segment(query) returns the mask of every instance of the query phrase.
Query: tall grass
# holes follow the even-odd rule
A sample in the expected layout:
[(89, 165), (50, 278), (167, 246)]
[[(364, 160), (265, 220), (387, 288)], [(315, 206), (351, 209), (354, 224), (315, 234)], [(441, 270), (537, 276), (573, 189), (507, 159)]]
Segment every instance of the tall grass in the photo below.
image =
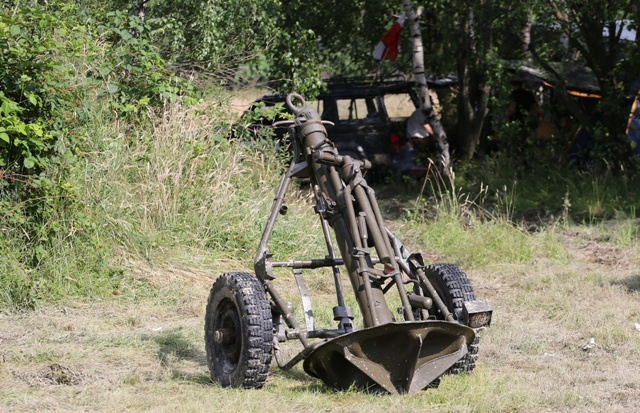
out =
[[(135, 136), (126, 138), (121, 135), (110, 136), (109, 150), (92, 154), (91, 170), (87, 184), (91, 186), (91, 200), (102, 213), (107, 232), (111, 238), (119, 240), (120, 247), (147, 259), (163, 260), (180, 258), (166, 255), (169, 250), (180, 253), (188, 261), (189, 251), (211, 259), (252, 260), (283, 168), (283, 163), (275, 148), (264, 146), (257, 147), (227, 141), (223, 131), (216, 131), (216, 112), (210, 108), (185, 108), (178, 106), (167, 106), (159, 118), (152, 121), (150, 129), (135, 130)], [(285, 236), (280, 239), (280, 244), (302, 247), (308, 242), (307, 227), (314, 224), (309, 221), (288, 221), (285, 217)], [(293, 209), (308, 209), (302, 199), (292, 196)]]
[[(84, 110), (90, 120), (83, 130), (84, 142), (77, 161), (68, 166), (72, 175), (63, 177), (51, 170), (50, 177), (59, 181), (66, 192), (59, 196), (73, 196), (81, 201), (75, 211), (60, 210), (46, 225), (63, 227), (43, 250), (24, 238), (19, 224), (2, 222), (0, 245), (1, 265), (0, 293), (4, 307), (32, 307), (39, 302), (62, 300), (68, 297), (90, 298), (153, 294), (154, 288), (140, 282), (140, 275), (150, 268), (199, 269), (214, 276), (223, 271), (251, 270), (253, 259), (284, 163), (275, 148), (262, 144), (242, 144), (227, 141), (224, 126), (231, 121), (225, 100), (220, 99), (196, 106), (168, 105), (134, 121), (114, 118), (112, 114), (95, 107)], [(481, 160), (476, 167), (460, 168), (455, 182), (426, 181), (397, 235), (414, 240), (434, 254), (471, 268), (531, 262), (542, 255), (563, 261), (565, 255), (553, 229), (574, 222), (590, 222), (618, 214), (629, 217), (616, 236), (620, 244), (637, 242), (638, 228), (633, 209), (640, 197), (635, 174), (617, 175), (612, 171), (593, 177), (584, 172), (545, 167), (526, 174), (507, 159), (498, 156)], [(270, 246), (277, 258), (295, 258), (324, 256), (321, 232), (306, 193), (294, 190), (288, 198), (289, 214), (279, 218)], [(518, 221), (523, 210), (538, 210), (547, 221), (533, 233)], [(146, 270), (133, 271), (145, 265)]]
[[(476, 159), (474, 163), (460, 167), (457, 176), (456, 185), (468, 193), (474, 193), (482, 184), (491, 188), (505, 188), (514, 193), (512, 201), (515, 209), (522, 211), (538, 209), (542, 212), (560, 217), (564, 214), (571, 222), (593, 224), (607, 219), (620, 218), (621, 214), (629, 214), (640, 202), (640, 169), (630, 170), (616, 169), (612, 167), (603, 168), (595, 165), (586, 165), (576, 166), (545, 153), (539, 154), (538, 158), (524, 162), (518, 159), (511, 159), (505, 151)], [(490, 193), (487, 201), (497, 202), (497, 198)]]
[(515, 202), (516, 198), (515, 188), (512, 192), (505, 186), (494, 191), (482, 183), (473, 196), (460, 188), (456, 189), (455, 180), (453, 175), (447, 183), (438, 177), (426, 180), (412, 207), (408, 209), (405, 218), (408, 233), (418, 242), (428, 247), (431, 254), (440, 255), (464, 267), (483, 268), (519, 263), (531, 262), (537, 257), (544, 256), (562, 260), (565, 256), (563, 249), (554, 235), (555, 222), (542, 229), (538, 228), (535, 233), (530, 232), (526, 224), (518, 221)]
[[(0, 244), (4, 272), (13, 276), (1, 278), (0, 291), (8, 307), (32, 306), (41, 301), (53, 301), (70, 297), (96, 298), (123, 294), (122, 283), (133, 296), (135, 288), (148, 288), (132, 280), (132, 267), (137, 265), (209, 268), (213, 271), (249, 269), (284, 165), (276, 149), (264, 144), (259, 147), (228, 142), (220, 125), (226, 114), (219, 105), (195, 106), (167, 105), (158, 113), (149, 112), (147, 121), (124, 122), (96, 115), (86, 130), (86, 144), (79, 163), (75, 164), (69, 183), (82, 201), (85, 227), (77, 233), (68, 233), (51, 243), (35, 267), (27, 265), (23, 254), (11, 245), (21, 245), (17, 230)], [(274, 235), (273, 249), (285, 255), (316, 248), (319, 244), (308, 229), (318, 225), (308, 203), (300, 192), (290, 196), (289, 215), (280, 219)]]

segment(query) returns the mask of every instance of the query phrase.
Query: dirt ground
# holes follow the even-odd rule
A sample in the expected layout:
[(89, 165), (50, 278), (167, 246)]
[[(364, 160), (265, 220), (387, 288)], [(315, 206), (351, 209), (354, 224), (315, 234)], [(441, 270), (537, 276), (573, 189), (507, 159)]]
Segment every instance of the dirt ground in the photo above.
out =
[[(636, 243), (626, 249), (610, 242), (605, 233), (580, 228), (564, 230), (557, 234), (567, 252), (567, 258), (559, 261), (536, 261), (521, 266), (475, 271), (472, 278), (477, 296), (490, 300), (495, 310), (494, 325), (484, 333), (478, 369), (468, 378), (463, 380), (466, 400), (448, 403), (444, 411), (537, 411), (628, 412), (640, 410), (640, 257)], [(209, 382), (202, 337), (204, 310), (208, 289), (213, 279), (210, 273), (198, 269), (154, 269), (156, 276), (164, 276), (168, 293), (171, 285), (182, 285), (187, 292), (134, 302), (114, 296), (112, 300), (95, 303), (70, 302), (64, 305), (47, 307), (29, 313), (0, 315), (0, 412), (64, 411), (257, 411), (278, 397), (295, 397), (288, 393), (290, 388), (315, 383), (314, 395), (322, 385), (302, 375), (284, 376), (274, 373), (267, 382), (265, 395), (254, 404), (238, 405), (238, 395), (226, 397)], [(413, 395), (396, 407), (366, 407), (372, 411), (407, 411), (415, 408), (426, 409), (435, 399), (448, 397), (447, 386), (461, 385), (452, 378), (425, 400)], [(317, 410), (312, 404), (319, 400), (311, 398), (310, 405), (290, 404), (283, 411)], [(341, 409), (330, 400), (321, 411), (362, 411)]]

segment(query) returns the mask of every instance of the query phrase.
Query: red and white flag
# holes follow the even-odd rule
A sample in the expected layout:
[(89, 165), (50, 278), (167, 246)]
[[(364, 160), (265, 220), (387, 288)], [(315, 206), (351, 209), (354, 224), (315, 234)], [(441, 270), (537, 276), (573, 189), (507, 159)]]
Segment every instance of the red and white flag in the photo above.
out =
[(404, 12), (384, 35), (373, 51), (372, 54), (375, 60), (381, 61), (387, 59), (391, 61), (395, 61), (398, 55), (398, 50), (400, 35), (400, 33), (406, 19)]

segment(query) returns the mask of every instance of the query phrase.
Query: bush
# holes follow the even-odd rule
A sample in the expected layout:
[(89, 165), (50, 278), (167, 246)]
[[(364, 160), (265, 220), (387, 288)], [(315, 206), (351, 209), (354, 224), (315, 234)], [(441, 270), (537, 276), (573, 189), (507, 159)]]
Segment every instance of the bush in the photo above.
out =
[(0, 21), (0, 232), (3, 238), (0, 254), (6, 258), (0, 283), (0, 294), (8, 305), (30, 307), (39, 300), (71, 295), (92, 296), (109, 292), (123, 277), (104, 260), (107, 250), (99, 236), (98, 219), (87, 204), (77, 174), (82, 174), (83, 158), (95, 133), (96, 123), (126, 117), (132, 122), (142, 108), (161, 106), (167, 101), (194, 102), (196, 97), (190, 84), (171, 73), (150, 42), (149, 33), (139, 19), (116, 12), (104, 15), (79, 18), (75, 2), (49, 1), (47, 5), (21, 5), (10, 9), (3, 5)]

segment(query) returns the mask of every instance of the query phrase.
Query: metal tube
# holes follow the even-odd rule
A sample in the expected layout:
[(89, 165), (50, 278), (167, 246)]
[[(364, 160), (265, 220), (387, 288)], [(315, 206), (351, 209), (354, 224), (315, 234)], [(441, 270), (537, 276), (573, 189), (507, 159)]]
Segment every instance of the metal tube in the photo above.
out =
[(384, 234), (380, 235), (388, 252), (390, 261), (397, 273), (395, 279), (398, 291), (403, 307), (404, 314), (407, 321), (413, 321), (415, 320), (410, 302), (405, 288), (403, 282), (402, 274), (396, 261), (395, 254), (391, 254), (391, 251), (393, 251), (386, 227), (378, 204), (373, 189), (367, 186), (366, 189), (366, 194), (369, 202), (368, 202), (375, 218), (376, 228), (380, 230), (384, 230)]
[[(371, 208), (375, 217), (375, 219), (378, 224), (380, 228), (386, 229), (382, 215), (378, 204), (375, 195), (375, 191), (371, 187), (367, 187), (366, 192), (370, 202)], [(389, 238), (386, 234), (383, 237), (385, 244), (389, 251), (393, 251), (389, 239)]]
[(343, 265), (343, 260), (340, 258), (336, 258), (335, 260), (326, 258), (324, 259), (298, 260), (282, 261), (272, 261), (271, 263), (272, 267), (301, 268), (313, 269), (317, 268), (328, 267), (336, 265)]
[[(358, 232), (356, 217), (352, 201), (351, 189), (348, 185), (343, 192), (343, 198), (347, 211), (347, 216), (351, 225), (351, 234), (353, 234), (354, 243), (356, 248), (354, 252), (357, 254), (357, 264), (355, 268), (349, 267), (351, 280), (358, 299), (358, 303), (364, 316), (365, 326), (375, 326), (393, 321), (393, 317), (388, 307), (382, 291), (379, 287), (372, 287), (370, 278), (368, 273), (358, 271), (374, 266), (363, 253), (361, 239)], [(346, 254), (343, 253), (343, 257), (346, 261)]]
[(280, 312), (288, 326), (298, 332), (298, 338), (306, 349), (310, 344), (307, 339), (307, 335), (301, 331), (297, 322), (291, 311), (289, 311), (286, 304), (277, 291), (273, 285), (270, 280), (264, 280), (264, 284), (267, 291), (275, 303)]
[(367, 223), (369, 235), (373, 240), (378, 255), (383, 263), (391, 263), (391, 258), (390, 249), (386, 247), (388, 243), (384, 240), (379, 224), (376, 219), (372, 208), (368, 198), (363, 188), (358, 184), (355, 188), (355, 195), (359, 207), (365, 214), (365, 219)]
[(454, 317), (448, 309), (446, 305), (429, 281), (425, 273), (421, 267), (417, 267), (416, 271), (419, 278), (422, 286), (426, 289), (428, 293), (432, 298), (437, 307), (442, 313), (444, 317), (445, 321), (456, 321)]
[[(271, 261), (271, 266), (274, 268), (281, 267), (286, 268), (317, 269), (315, 268), (331, 267), (335, 265), (339, 266), (344, 265), (344, 260), (341, 258), (335, 258), (334, 260), (327, 258), (321, 259), (298, 260), (280, 261)], [(380, 262), (379, 258), (375, 257), (370, 257), (371, 263), (376, 264)]]
[[(392, 266), (395, 272), (394, 279), (398, 293), (402, 303), (404, 316), (407, 321), (414, 321), (414, 318), (411, 305), (406, 292), (404, 288), (402, 276), (394, 257), (391, 253), (391, 247), (385, 231), (382, 231), (385, 227), (380, 214), (375, 213), (374, 204), (377, 208), (377, 202), (369, 196), (361, 185), (356, 185), (355, 189), (358, 205), (364, 213), (369, 233), (374, 242), (375, 247), (382, 262)], [(361, 177), (360, 172), (356, 172), (357, 179)]]
[(323, 232), (324, 235), (329, 257), (334, 263), (332, 267), (333, 275), (334, 279), (334, 283), (336, 291), (337, 302), (338, 306), (345, 306), (344, 294), (342, 284), (341, 276), (340, 271), (337, 264), (335, 264), (336, 260), (334, 247), (331, 241), (329, 229), (327, 221), (321, 215), (320, 219)]
[(330, 223), (335, 233), (345, 266), (348, 271), (350, 280), (362, 314), (364, 323), (366, 327), (382, 324), (393, 321), (393, 316), (388, 308), (382, 292), (379, 288), (372, 288), (368, 274), (360, 274), (359, 269), (373, 266), (373, 262), (362, 255), (362, 246), (357, 227), (351, 194), (348, 187), (344, 187), (342, 179), (334, 167), (320, 164), (314, 163), (314, 172), (318, 183), (322, 191), (331, 199), (337, 200), (337, 207), (341, 209), (330, 217)]
[(287, 172), (282, 175), (279, 186), (272, 204), (271, 210), (254, 260), (254, 269), (258, 277), (262, 280), (266, 280), (271, 276), (267, 267), (266, 262), (268, 247), (268, 241), (271, 236), (278, 215), (281, 209), (287, 189), (291, 181), (291, 172), (294, 166), (293, 160)]

